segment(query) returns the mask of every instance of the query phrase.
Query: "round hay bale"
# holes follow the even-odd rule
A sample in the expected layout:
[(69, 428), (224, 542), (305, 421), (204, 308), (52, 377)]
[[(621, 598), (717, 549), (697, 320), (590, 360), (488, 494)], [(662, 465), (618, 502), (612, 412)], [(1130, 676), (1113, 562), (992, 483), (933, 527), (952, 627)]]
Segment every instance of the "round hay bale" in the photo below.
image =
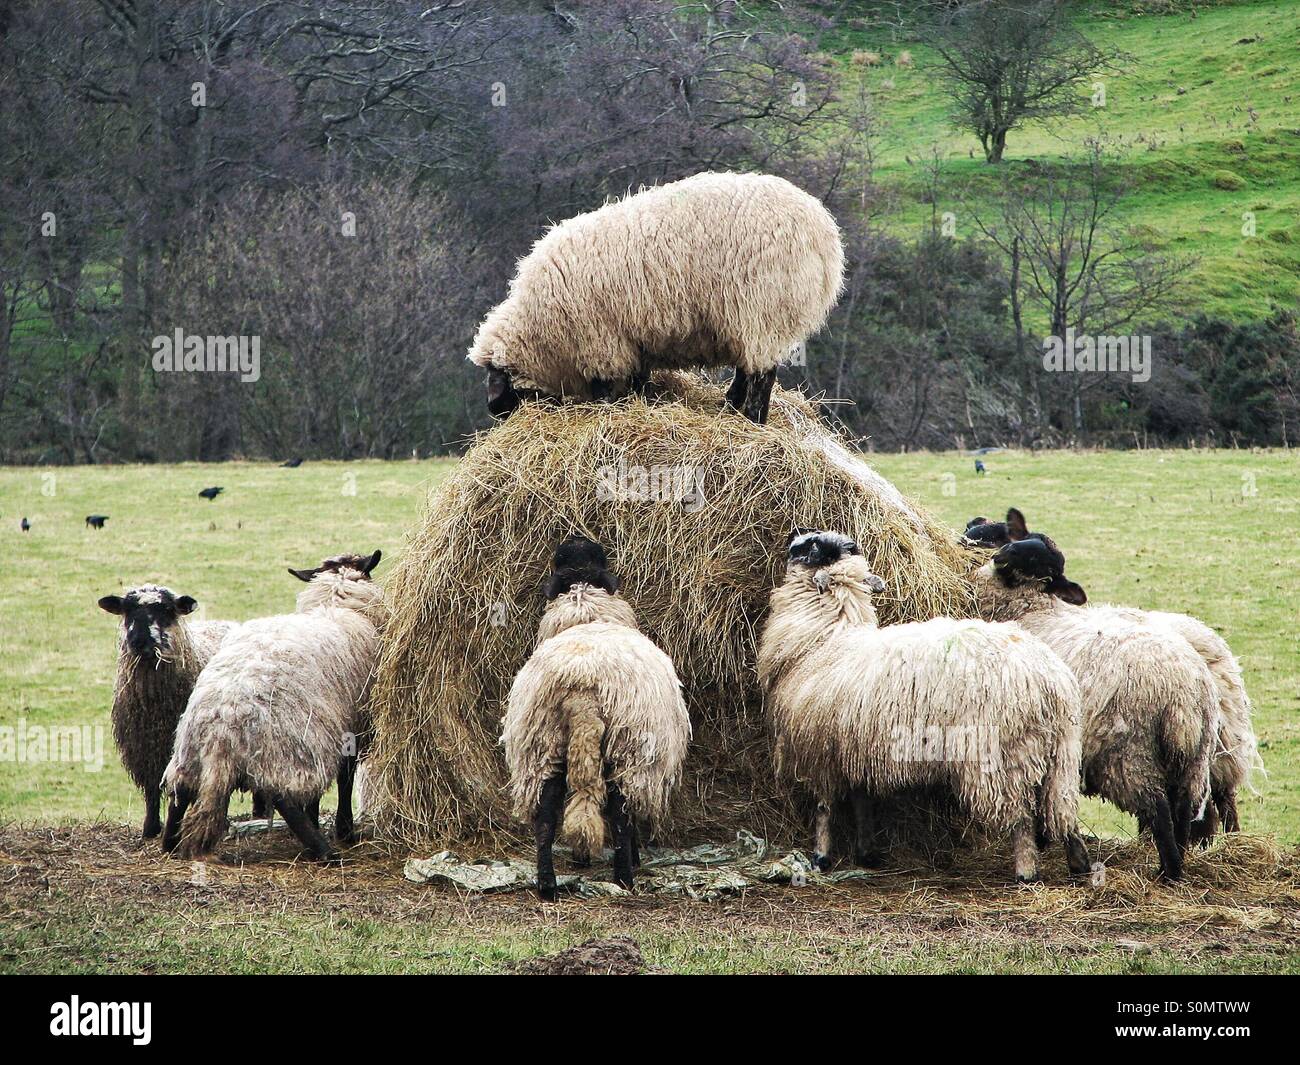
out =
[(878, 599), (882, 623), (973, 613), (968, 556), (950, 532), (908, 501), (821, 425), (811, 404), (798, 392), (775, 390), (769, 423), (760, 427), (723, 408), (722, 388), (698, 376), (658, 374), (646, 400), (563, 406), (529, 403), (480, 439), (430, 498), (427, 512), (386, 586), (392, 609), (373, 693), (375, 740), (369, 763), (370, 798), (379, 836), (414, 848), (474, 837), (527, 834), (509, 815), (499, 737), (505, 696), (531, 650), (544, 603), (540, 590), (556, 543), (576, 530), (603, 544), (646, 633), (673, 658), (684, 688), (695, 732), (685, 778), (658, 838), (671, 843), (727, 838), (741, 826), (777, 840), (802, 839), (807, 827), (790, 796), (773, 778), (770, 745), (754, 669), (756, 647), (770, 592), (782, 577), (788, 534), (797, 526), (836, 528), (855, 536), (889, 589)]

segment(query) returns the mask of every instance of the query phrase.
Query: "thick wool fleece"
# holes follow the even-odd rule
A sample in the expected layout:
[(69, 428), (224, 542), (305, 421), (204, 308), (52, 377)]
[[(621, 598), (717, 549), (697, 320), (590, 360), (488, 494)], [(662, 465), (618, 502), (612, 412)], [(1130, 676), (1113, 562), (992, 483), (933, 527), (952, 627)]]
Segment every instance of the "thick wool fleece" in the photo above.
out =
[(775, 737), (778, 774), (804, 782), (827, 804), (855, 786), (880, 795), (913, 785), (947, 785), (975, 818), (994, 830), (1010, 830), (1040, 810), (1049, 832), (1058, 839), (1076, 831), (1079, 768), (1080, 700), (1078, 687), (1068, 668), (1040, 642), (1016, 625), (944, 618), (877, 628), (863, 557), (849, 556), (820, 571), (792, 565), (783, 584), (774, 591), (759, 650), (758, 668)]
[(199, 675), (226, 637), (238, 628), (237, 623), (225, 621), (192, 621), (180, 616), (168, 632), (169, 647), (165, 655), (155, 654), (152, 660), (143, 659), (131, 652), (120, 635), (118, 664), (111, 715), (113, 734), (124, 766), (134, 783), (142, 789), (156, 788), (161, 782), (172, 751), (176, 729)]
[(1217, 795), (1234, 795), (1241, 787), (1249, 787), (1252, 771), (1263, 768), (1252, 723), (1252, 706), (1246, 691), (1240, 665), (1226, 642), (1217, 632), (1196, 618), (1183, 614), (1115, 607), (1118, 612), (1137, 621), (1176, 633), (1188, 642), (1209, 668), (1218, 696), (1219, 715), (1216, 746), (1210, 769), (1212, 791)]
[(707, 173), (642, 191), (551, 227), (521, 262), (506, 299), (485, 317), (468, 355), (474, 363), (510, 371), (515, 387), (590, 399), (590, 380), (620, 381), (655, 368), (733, 365), (752, 374), (767, 371), (823, 324), (842, 287), (844, 255), (837, 223), (819, 201), (783, 179), (768, 175)]
[(631, 608), (623, 599), (587, 585), (577, 585), (548, 604), (542, 623), (543, 638), (515, 678), (507, 703), (502, 736), (516, 817), (529, 822), (535, 815), (544, 782), (566, 768), (571, 796), (565, 812), (565, 830), (577, 849), (597, 853), (604, 840), (605, 780), (617, 785), (633, 815), (652, 823), (665, 813), (670, 794), (679, 778), (692, 731), (673, 661), (638, 630)]
[(1075, 606), (1064, 602), (1035, 583), (1008, 589), (997, 576), (990, 561), (976, 573), (975, 583), (980, 612), (985, 617), (1015, 621), (1044, 641), (1076, 674), (1083, 697), (1083, 769), (1086, 793), (1100, 796), (1131, 813), (1140, 814), (1152, 796), (1166, 794), (1170, 788), (1179, 788), (1191, 802), (1194, 818), (1199, 816), (1209, 796), (1209, 769), (1218, 727), (1218, 694), (1207, 666), (1184, 638), (1139, 622), (1124, 611), (1104, 606)]
[(346, 735), (360, 736), (368, 730), (365, 709), (379, 646), (379, 630), (387, 616), (380, 587), (370, 582), (328, 572), (317, 575), (297, 597), (298, 613), (248, 621), (221, 646), (199, 678), (177, 732), (174, 751), (164, 779), (171, 794), (180, 786), (198, 793), (182, 824), (186, 853), (201, 854), (211, 849), (225, 831), (228, 796), (237, 786), (306, 805), (320, 797), (337, 776)]

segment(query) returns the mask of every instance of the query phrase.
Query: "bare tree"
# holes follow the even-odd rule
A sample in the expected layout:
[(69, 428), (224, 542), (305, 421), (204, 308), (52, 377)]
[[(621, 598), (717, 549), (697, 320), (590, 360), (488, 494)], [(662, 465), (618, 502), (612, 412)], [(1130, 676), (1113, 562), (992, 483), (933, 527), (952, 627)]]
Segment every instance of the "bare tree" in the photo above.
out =
[(1123, 57), (1117, 52), (1100, 48), (1072, 26), (1063, 0), (1012, 2), (1005, 0), (969, 0), (960, 4), (940, 3), (925, 36), (939, 57), (938, 69), (943, 87), (952, 102), (954, 122), (978, 135), (988, 163), (1001, 163), (1009, 133), (1026, 122), (1061, 118), (1081, 110), (1077, 83), (1100, 70), (1111, 68)]
[[(1100, 142), (1090, 141), (1081, 162), (1038, 166), (1028, 173), (1007, 177), (992, 214), (973, 203), (966, 206), (980, 231), (1003, 253), (1011, 283), (1009, 290), (1018, 357), (1040, 413), (1048, 407), (1040, 357), (1027, 351), (1029, 321), (1042, 323), (1049, 337), (1118, 335), (1170, 308), (1178, 282), (1190, 265), (1188, 259), (1161, 253), (1146, 236), (1122, 223), (1117, 213), (1126, 190), (1117, 162)], [(1068, 375), (1069, 421), (1077, 432), (1085, 429), (1084, 396), (1106, 380), (1103, 375), (1075, 373)]]

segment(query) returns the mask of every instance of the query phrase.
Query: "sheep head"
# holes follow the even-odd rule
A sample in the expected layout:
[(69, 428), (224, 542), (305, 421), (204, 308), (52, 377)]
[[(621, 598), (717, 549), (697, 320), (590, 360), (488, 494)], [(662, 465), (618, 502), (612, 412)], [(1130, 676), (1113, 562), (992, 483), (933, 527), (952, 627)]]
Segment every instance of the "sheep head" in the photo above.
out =
[(162, 659), (171, 645), (171, 635), (180, 618), (191, 613), (197, 606), (196, 600), (188, 596), (178, 596), (169, 589), (154, 585), (145, 585), (127, 591), (123, 596), (110, 595), (97, 600), (100, 608), (122, 618), (124, 642), (132, 653), (141, 657), (152, 654)]
[(1083, 606), (1088, 600), (1083, 588), (1064, 575), (1065, 556), (1048, 537), (1031, 534), (1028, 538), (1003, 546), (992, 559), (993, 572), (1006, 588), (1015, 588), (1037, 583), (1047, 593), (1055, 596), (1072, 605)]

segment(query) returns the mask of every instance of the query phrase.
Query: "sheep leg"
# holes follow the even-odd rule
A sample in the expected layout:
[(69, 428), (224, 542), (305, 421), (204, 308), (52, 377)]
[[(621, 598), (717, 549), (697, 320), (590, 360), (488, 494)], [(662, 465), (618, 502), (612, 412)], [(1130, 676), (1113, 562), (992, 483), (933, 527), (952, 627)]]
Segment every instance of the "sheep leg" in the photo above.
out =
[(631, 822), (631, 858), (633, 870), (639, 869), (641, 865), (639, 829), (634, 818)]
[(1092, 868), (1085, 844), (1077, 830), (1067, 833), (1064, 842), (1064, 847), (1069, 871), (1076, 876), (1087, 874)]
[[(281, 797), (274, 800), (275, 805), (293, 832), (315, 860), (322, 863), (338, 861), (338, 854), (331, 847), (321, 832), (318, 825), (304, 806), (290, 799)], [(314, 805), (318, 805), (318, 799)]]
[(145, 789), (145, 817), (142, 830), (142, 839), (152, 839), (161, 832), (162, 826), (160, 818), (161, 784), (155, 784)]
[(815, 816), (814, 839), (814, 852), (811, 859), (814, 868), (819, 871), (825, 871), (831, 865), (831, 822), (832, 812), (831, 803), (826, 800), (819, 799)]
[(175, 851), (179, 843), (181, 826), (185, 811), (195, 796), (190, 789), (179, 786), (169, 802), (166, 824), (163, 831), (161, 844), (163, 852), (170, 853)]
[(884, 861), (884, 855), (878, 847), (879, 831), (870, 797), (865, 788), (856, 788), (851, 791), (851, 796), (855, 825), (855, 861), (860, 866), (872, 868), (882, 865)]
[(338, 800), (335, 821), (335, 836), (338, 841), (346, 843), (354, 843), (356, 838), (352, 807), (352, 792), (356, 769), (356, 756), (344, 756), (341, 760), (337, 778), (338, 788)]
[(645, 391), (649, 384), (652, 371), (648, 368), (643, 366), (635, 371), (630, 380), (630, 389), (637, 394), (644, 395)]
[(553, 845), (562, 815), (565, 795), (567, 788), (565, 774), (559, 773), (548, 779), (543, 785), (534, 821), (534, 830), (537, 849), (537, 872), (538, 894), (543, 901), (555, 901), (557, 889), (553, 858)]
[(758, 424), (766, 424), (770, 405), (770, 396), (776, 376), (775, 368), (752, 376), (745, 404), (744, 412), (747, 418)]
[(1213, 801), (1219, 813), (1225, 833), (1234, 833), (1240, 831), (1240, 825), (1235, 790), (1228, 790), (1214, 797)]
[(320, 822), (319, 818), (320, 802), (320, 798), (318, 795), (306, 808), (306, 813), (319, 832)]
[(749, 375), (742, 369), (737, 367), (731, 384), (726, 394), (726, 404), (738, 412), (744, 412), (749, 383)]
[(269, 799), (265, 793), (255, 789), (252, 795), (252, 817), (256, 819), (269, 819), (272, 815), (272, 805)]
[(1034, 817), (1028, 816), (1016, 823), (1012, 830), (1012, 843), (1015, 879), (1022, 883), (1036, 882), (1039, 878), (1038, 865), (1038, 851)]
[(1160, 861), (1159, 875), (1163, 879), (1170, 881), (1180, 880), (1182, 876), (1182, 852), (1178, 845), (1175, 837), (1173, 819), (1167, 798), (1162, 794), (1158, 794), (1145, 811), (1141, 815), (1151, 824)]
[(615, 397), (614, 382), (599, 378), (593, 378), (589, 383), (590, 390), (593, 401), (604, 403), (613, 402)]
[(1202, 817), (1191, 824), (1190, 835), (1191, 842), (1198, 845), (1202, 848), (1207, 848), (1220, 828), (1220, 811), (1218, 805), (1218, 797), (1217, 793), (1213, 801), (1207, 802)]
[(624, 797), (615, 785), (610, 784), (608, 789), (607, 812), (613, 837), (614, 859), (614, 880), (621, 886), (630, 890), (633, 886), (633, 830)]

